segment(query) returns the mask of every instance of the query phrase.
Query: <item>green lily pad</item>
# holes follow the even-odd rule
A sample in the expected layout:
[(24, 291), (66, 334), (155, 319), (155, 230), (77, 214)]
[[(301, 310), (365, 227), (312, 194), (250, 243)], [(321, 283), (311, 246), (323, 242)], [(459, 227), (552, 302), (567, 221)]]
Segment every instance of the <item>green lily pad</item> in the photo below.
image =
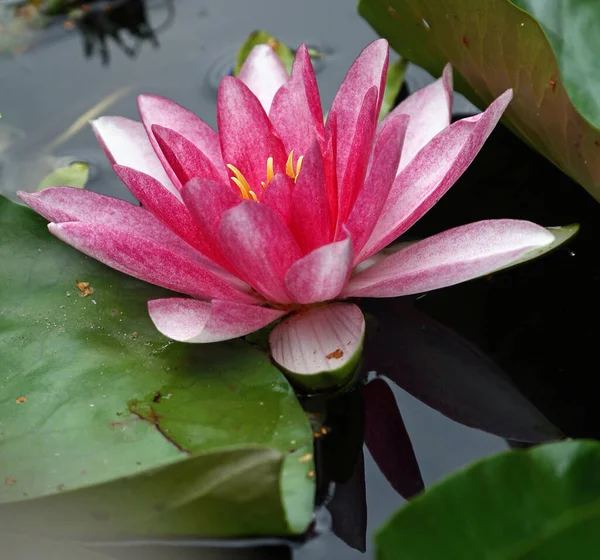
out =
[(0, 301), (0, 364), (0, 522), (4, 530), (111, 536), (137, 534), (230, 536), (302, 532), (311, 521), (314, 489), (312, 458), (302, 461), (300, 470), (291, 457), (305, 457), (312, 444), (312, 431), (290, 385), (262, 352), (241, 341), (204, 345), (178, 344), (157, 333), (148, 316), (145, 301), (172, 294), (114, 271), (63, 244), (48, 233), (45, 220), (28, 209), (0, 197)]
[(44, 177), (37, 189), (39, 191), (46, 189), (44, 188), (59, 186), (68, 186), (78, 188), (84, 188), (87, 182), (89, 175), (89, 169), (87, 164), (83, 162), (74, 162), (66, 167), (56, 169)]
[[(597, 29), (600, 24), (600, 9), (594, 0), (454, 0), (359, 0), (359, 12), (391, 45), (400, 55), (424, 68), (434, 75), (440, 75), (444, 65), (450, 60), (455, 69), (456, 88), (482, 109), (506, 89), (513, 88), (515, 95), (505, 114), (504, 122), (516, 133), (600, 200), (600, 103), (597, 96), (600, 68), (596, 54), (598, 41)], [(517, 4), (540, 18), (539, 22)]]
[(510, 451), (481, 461), (453, 475), (414, 499), (391, 518), (375, 537), (378, 560), (440, 558), (451, 560), (479, 560), (483, 558), (498, 560), (532, 560), (595, 557), (600, 543), (600, 443), (590, 441), (570, 441), (545, 445), (525, 451)]

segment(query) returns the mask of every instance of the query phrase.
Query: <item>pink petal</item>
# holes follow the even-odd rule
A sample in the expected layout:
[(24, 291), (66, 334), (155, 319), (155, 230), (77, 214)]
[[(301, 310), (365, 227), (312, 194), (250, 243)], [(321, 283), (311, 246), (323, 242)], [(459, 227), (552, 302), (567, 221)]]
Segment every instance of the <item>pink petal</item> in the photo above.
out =
[(219, 89), (217, 117), (223, 155), (225, 162), (234, 166), (241, 171), (251, 187), (258, 196), (261, 191), (261, 182), (266, 180), (268, 158), (273, 156), (275, 173), (285, 173), (286, 156), (281, 140), (277, 137), (269, 120), (259, 101), (243, 82), (235, 78), (228, 76), (222, 79)]
[(452, 67), (448, 63), (443, 71), (442, 77), (431, 84), (415, 92), (397, 106), (392, 112), (387, 115), (380, 125), (380, 131), (387, 121), (398, 115), (408, 115), (410, 120), (404, 141), (404, 145), (398, 172), (400, 172), (433, 137), (450, 125), (453, 95)]
[(512, 90), (508, 90), (493, 102), (486, 111), (475, 116), (457, 121), (438, 134), (421, 150), (396, 178), (389, 194), (378, 222), (369, 240), (359, 255), (357, 260), (362, 261), (381, 249), (402, 234), (427, 212), (455, 182), (470, 164), (501, 117), (512, 97)]
[(211, 160), (192, 143), (179, 133), (159, 125), (151, 125), (152, 133), (161, 152), (168, 165), (177, 178), (179, 185), (184, 185), (191, 179), (195, 177), (205, 178), (230, 184), (229, 178), (225, 168), (218, 161), (219, 169), (217, 169)]
[(544, 228), (530, 222), (515, 220), (488, 220), (474, 223), (449, 230), (410, 245), (380, 261), (352, 278), (344, 292), (344, 297), (393, 297), (420, 293), (452, 285), (488, 274), (508, 265), (530, 251), (551, 244), (555, 237)]
[(155, 285), (203, 299), (220, 299), (251, 303), (257, 301), (253, 297), (234, 288), (222, 278), (178, 252), (175, 248), (162, 245), (135, 234), (128, 230), (95, 223), (67, 222), (59, 224), (52, 223), (48, 226), (51, 233), (63, 241), (89, 256), (119, 271)]
[(336, 236), (343, 235), (342, 226), (347, 219), (360, 191), (363, 186), (372, 152), (377, 123), (377, 117), (379, 110), (377, 105), (378, 97), (377, 88), (372, 87), (366, 94), (363, 100), (360, 112), (358, 116), (354, 133), (342, 180), (338, 184), (338, 212), (336, 230)]
[[(206, 268), (228, 283), (237, 287), (242, 291), (246, 291), (250, 288), (240, 280), (228, 273), (186, 242), (147, 210), (122, 200), (94, 193), (90, 191), (68, 187), (52, 187), (38, 193), (17, 192), (20, 199), (51, 222), (81, 222), (111, 226), (129, 234), (138, 236), (168, 248)], [(168, 197), (172, 195), (163, 190)]]
[(260, 202), (268, 206), (277, 213), (285, 225), (289, 227), (291, 216), (291, 202), (294, 189), (294, 183), (292, 179), (286, 175), (281, 173), (276, 175), (267, 186), (261, 197)]
[(132, 193), (142, 204), (144, 208), (150, 212), (169, 228), (185, 241), (206, 255), (210, 254), (210, 250), (185, 205), (176, 197), (165, 189), (151, 176), (128, 167), (118, 165), (114, 165), (113, 168), (115, 172)]
[(94, 131), (103, 148), (112, 164), (123, 165), (145, 173), (153, 177), (168, 190), (179, 197), (178, 190), (170, 179), (155, 152), (142, 124), (132, 120), (121, 117), (101, 117), (91, 122)]
[(300, 250), (288, 229), (274, 211), (262, 204), (251, 201), (245, 201), (235, 207), (228, 210), (222, 216), (219, 234), (223, 251), (238, 276), (251, 285), (268, 300), (287, 304), (290, 300), (283, 285), (284, 276), (292, 264), (301, 257)]
[(336, 298), (341, 292), (349, 280), (351, 273), (354, 253), (351, 238), (347, 237), (346, 239), (320, 247), (297, 261), (290, 268), (285, 277), (285, 286), (288, 292), (295, 302), (303, 304), (308, 304), (330, 300)]
[(182, 186), (159, 146), (152, 132), (152, 125), (159, 125), (179, 133), (189, 141), (213, 163), (216, 169), (225, 173), (225, 168), (222, 159), (218, 135), (212, 128), (201, 120), (192, 112), (182, 107), (169, 99), (156, 95), (139, 95), (138, 100), (138, 107), (141, 118), (153, 148), (169, 176), (179, 190)]
[(394, 180), (403, 147), (403, 143), (409, 120), (408, 115), (399, 115), (387, 120), (378, 135), (368, 176), (346, 223), (354, 244), (354, 248), (357, 255), (362, 249), (372, 233), (378, 220)]
[(337, 156), (337, 145), (338, 139), (336, 119), (335, 115), (328, 114), (325, 144), (325, 150), (323, 154), (323, 161), (325, 180), (327, 192), (327, 197), (331, 213), (331, 220), (333, 225), (337, 224), (338, 208), (338, 177), (336, 168)]
[(185, 298), (167, 298), (149, 301), (148, 306), (150, 317), (159, 331), (167, 337), (180, 342), (197, 343), (207, 343), (233, 339), (253, 332), (267, 325), (282, 316), (284, 312), (268, 308), (236, 302), (215, 300), (208, 302)]
[(336, 170), (338, 181), (343, 178), (349, 158), (352, 152), (351, 143), (354, 138), (358, 120), (366, 93), (375, 86), (377, 93), (375, 114), (379, 114), (384, 91), (389, 54), (388, 43), (384, 39), (379, 39), (368, 45), (350, 68), (333, 102), (327, 119), (326, 130), (333, 125), (337, 128), (337, 137), (336, 148), (337, 152), (336, 165)]
[(361, 311), (355, 304), (335, 302), (324, 306), (311, 308), (297, 313), (278, 324), (270, 333), (269, 340), (273, 359), (285, 369), (300, 374), (312, 374), (340, 369), (354, 358), (363, 341), (365, 329), (365, 321)]
[(181, 193), (185, 204), (207, 244), (211, 247), (214, 260), (224, 266), (229, 267), (228, 261), (224, 257), (220, 248), (219, 231), (222, 216), (225, 211), (241, 203), (241, 198), (221, 182), (195, 178), (186, 184)]
[(296, 53), (290, 80), (280, 88), (275, 97), (269, 113), (269, 117), (284, 144), (286, 152), (294, 151), (297, 156), (305, 155), (312, 143), (317, 140), (322, 151), (324, 147), (324, 123), (320, 97), (312, 63), (306, 47), (303, 43)]
[[(184, 251), (189, 255), (199, 255), (196, 251), (157, 219), (154, 215), (145, 209), (125, 201), (81, 189), (69, 187), (52, 187), (37, 193), (17, 192), (19, 198), (34, 210), (52, 222), (83, 222), (93, 224), (100, 224), (121, 229), (144, 236), (161, 244), (174, 246), (179, 251)], [(173, 196), (165, 191), (168, 196)]]
[(292, 194), (291, 207), (291, 229), (300, 247), (305, 254), (332, 241), (333, 237), (333, 226), (325, 176), (324, 164), (319, 147), (318, 142), (315, 141), (309, 149), (303, 160), (302, 167)]
[(250, 52), (240, 70), (238, 77), (241, 81), (245, 83), (260, 102), (266, 113), (269, 112), (273, 99), (280, 87), (284, 85), (288, 79), (288, 75), (283, 64), (275, 52), (269, 45), (261, 44), (254, 47)]

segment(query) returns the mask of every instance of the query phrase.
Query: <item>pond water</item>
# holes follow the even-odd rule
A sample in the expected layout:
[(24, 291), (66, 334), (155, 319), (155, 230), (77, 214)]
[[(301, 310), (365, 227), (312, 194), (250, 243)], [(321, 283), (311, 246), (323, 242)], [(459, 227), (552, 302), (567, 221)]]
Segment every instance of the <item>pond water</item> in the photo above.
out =
[[(593, 241), (600, 227), (599, 207), (583, 190), (500, 126), (466, 174), (444, 199), (408, 234), (418, 238), (461, 224), (488, 218), (524, 218), (549, 226), (577, 222), (583, 225), (579, 237), (549, 256), (521, 268), (400, 303), (365, 305), (373, 323), (363, 368), (394, 380), (378, 390), (392, 389), (408, 435), (396, 416), (389, 436), (409, 458), (405, 464), (383, 466), (389, 479), (406, 496), (420, 488), (419, 474), (410, 458), (411, 443), (425, 488), (472, 460), (509, 448), (507, 440), (474, 427), (531, 441), (530, 433), (522, 437), (518, 421), (537, 406), (541, 423), (553, 424), (569, 437), (598, 437), (600, 432), (593, 381), (596, 361), (599, 257)], [(0, 55), (0, 191), (11, 196), (18, 189), (33, 190), (46, 173), (71, 161), (87, 161), (92, 169), (88, 189), (122, 198), (130, 196), (109, 167), (86, 120), (104, 113), (137, 118), (135, 96), (141, 92), (165, 95), (192, 110), (214, 127), (216, 85), (230, 71), (238, 45), (253, 29), (266, 29), (293, 47), (303, 41), (323, 52), (317, 68), (324, 106), (328, 107), (349, 65), (375, 34), (354, 10), (354, 3), (307, 0), (295, 3), (270, 0), (179, 0), (149, 0), (145, 5), (150, 29), (136, 22), (141, 4), (131, 1), (117, 23), (130, 29), (122, 32), (123, 45), (107, 35), (104, 45), (91, 17), (86, 39), (62, 17), (18, 46), (18, 53)], [(328, 404), (330, 433), (318, 442), (320, 502), (312, 537), (290, 546), (277, 542), (241, 543), (235, 549), (151, 544), (110, 548), (116, 556), (126, 558), (252, 558), (337, 559), (372, 558), (371, 535), (404, 501), (381, 472), (382, 452), (372, 435), (379, 427), (371, 414), (375, 395), (353, 393)], [(430, 79), (418, 69), (409, 70), (408, 91)], [(369, 448), (364, 447), (364, 485), (361, 451), (365, 417)], [(462, 114), (471, 110), (469, 103), (459, 99), (454, 112)], [(422, 400), (464, 423), (453, 421)], [(334, 498), (329, 480), (337, 480)]]

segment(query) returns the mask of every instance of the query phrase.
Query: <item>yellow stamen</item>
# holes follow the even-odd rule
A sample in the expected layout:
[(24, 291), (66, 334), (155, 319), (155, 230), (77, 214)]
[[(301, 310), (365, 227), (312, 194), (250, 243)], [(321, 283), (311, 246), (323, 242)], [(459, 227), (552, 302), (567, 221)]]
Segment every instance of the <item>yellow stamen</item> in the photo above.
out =
[(295, 183), (296, 182), (301, 170), (303, 159), (304, 156), (300, 156), (298, 159), (296, 167), (296, 173), (294, 179)]
[(294, 151), (292, 150), (289, 154), (286, 164), (286, 174), (292, 179), (296, 182), (299, 175), (302, 164), (303, 158), (305, 156), (300, 156), (297, 161), (296, 165), (296, 169), (294, 172), (294, 168), (293, 159)]
[(238, 187), (243, 198), (246, 199), (252, 198), (250, 194), (251, 190), (250, 186), (245, 178), (241, 172), (234, 166), (230, 164), (227, 164), (227, 167), (234, 173), (235, 177), (231, 177), (231, 179)]
[(248, 198), (246, 189), (242, 182), (237, 179), (238, 178), (232, 177), (231, 178), (231, 179), (236, 185), (239, 188), (242, 198), (246, 199)]
[[(252, 199), (258, 202), (258, 197), (255, 191), (252, 190), (250, 185), (240, 170), (231, 164), (227, 164), (227, 168), (235, 175), (230, 178), (238, 188), (244, 200)], [(300, 156), (296, 163), (296, 168), (294, 171), (294, 150), (289, 153), (286, 163), (286, 174), (296, 182), (301, 169), (304, 156)], [(264, 191), (274, 177), (274, 161), (272, 156), (267, 158), (266, 181), (260, 182)]]
[(274, 172), (273, 157), (269, 157), (267, 160), (267, 174), (266, 185), (268, 185), (271, 180), (272, 180), (274, 176)]
[(295, 179), (295, 175), (293, 167), (293, 157), (294, 151), (292, 150), (289, 154), (286, 164), (286, 173), (290, 178)]

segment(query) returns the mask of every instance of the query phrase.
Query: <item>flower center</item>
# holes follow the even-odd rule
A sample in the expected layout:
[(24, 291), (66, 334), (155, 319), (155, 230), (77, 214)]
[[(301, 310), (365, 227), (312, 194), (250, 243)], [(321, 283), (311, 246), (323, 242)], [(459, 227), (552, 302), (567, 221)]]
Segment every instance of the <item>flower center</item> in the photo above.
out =
[[(258, 197), (240, 170), (231, 164), (226, 165), (233, 174), (231, 179), (238, 188), (243, 199), (252, 199), (258, 202)], [(295, 168), (293, 160), (294, 152), (293, 149), (289, 154), (286, 164), (286, 174), (296, 182), (302, 166), (303, 156), (298, 157)], [(274, 170), (273, 157), (268, 157), (266, 165), (266, 181), (261, 182), (262, 191), (264, 191), (274, 176)]]

